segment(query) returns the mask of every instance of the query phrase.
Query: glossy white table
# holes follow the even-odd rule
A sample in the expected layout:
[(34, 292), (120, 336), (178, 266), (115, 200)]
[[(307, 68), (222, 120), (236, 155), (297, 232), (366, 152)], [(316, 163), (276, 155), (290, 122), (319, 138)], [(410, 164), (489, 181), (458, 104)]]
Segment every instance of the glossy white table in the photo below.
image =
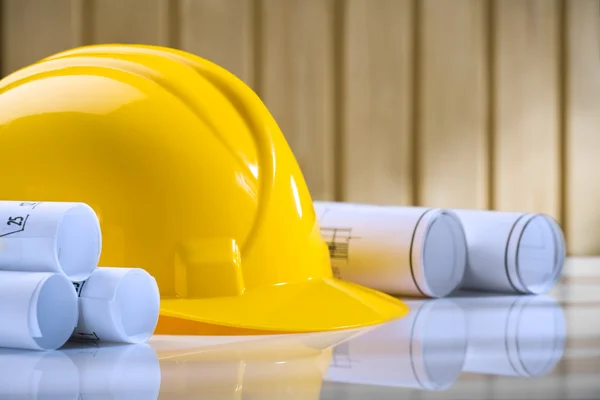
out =
[(475, 297), (465, 294), (449, 299), (411, 302), (412, 310), (408, 317), (372, 329), (319, 334), (241, 337), (188, 337), (154, 336), (147, 346), (98, 346), (94, 344), (71, 344), (60, 351), (45, 353), (0, 350), (0, 398), (113, 399), (333, 399), (509, 399), (514, 398), (545, 399), (600, 399), (600, 259), (570, 259), (560, 284), (547, 296), (505, 296)]

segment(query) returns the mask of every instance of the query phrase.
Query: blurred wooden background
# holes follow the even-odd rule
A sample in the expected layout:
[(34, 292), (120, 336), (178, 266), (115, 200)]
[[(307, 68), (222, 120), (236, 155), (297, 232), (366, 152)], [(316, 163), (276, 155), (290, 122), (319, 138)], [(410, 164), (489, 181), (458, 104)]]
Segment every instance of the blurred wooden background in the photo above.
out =
[(600, 0), (0, 0), (0, 66), (3, 75), (52, 53), (82, 44), (115, 42), (157, 44), (181, 48), (221, 64), (246, 81), (262, 97), (280, 125), (300, 163), (314, 198), (376, 203), (546, 212), (559, 219), (566, 231), (570, 255), (600, 254)]

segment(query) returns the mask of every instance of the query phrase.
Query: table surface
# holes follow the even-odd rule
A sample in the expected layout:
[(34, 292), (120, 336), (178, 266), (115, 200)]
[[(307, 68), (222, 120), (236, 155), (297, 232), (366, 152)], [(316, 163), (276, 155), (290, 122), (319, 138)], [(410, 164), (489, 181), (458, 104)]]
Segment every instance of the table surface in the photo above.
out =
[(0, 350), (0, 398), (113, 399), (183, 399), (192, 398), (225, 399), (511, 399), (599, 399), (600, 392), (600, 258), (570, 258), (567, 263), (561, 282), (546, 296), (477, 296), (462, 294), (445, 300), (410, 300), (411, 312), (408, 317), (369, 329), (317, 334), (240, 337), (194, 337), (154, 336), (147, 345), (122, 345), (71, 344), (59, 351), (46, 353)]

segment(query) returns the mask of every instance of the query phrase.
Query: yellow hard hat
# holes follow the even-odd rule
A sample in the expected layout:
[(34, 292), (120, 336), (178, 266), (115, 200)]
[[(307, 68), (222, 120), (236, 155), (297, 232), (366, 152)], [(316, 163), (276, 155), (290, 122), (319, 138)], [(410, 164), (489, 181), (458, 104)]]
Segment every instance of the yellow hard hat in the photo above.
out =
[(103, 233), (103, 252), (100, 265), (144, 268), (156, 278), (161, 292), (161, 314), (158, 333), (251, 333), (324, 331), (375, 324), (407, 314), (407, 308), (402, 302), (376, 291), (332, 278), (327, 244), (321, 239), (309, 191), (296, 161), (276, 123), (256, 94), (240, 80), (219, 66), (186, 52), (160, 47), (136, 45), (94, 45), (61, 52), (11, 74), (0, 81), (0, 166), (3, 171), (0, 200), (79, 201), (89, 204), (98, 213)]

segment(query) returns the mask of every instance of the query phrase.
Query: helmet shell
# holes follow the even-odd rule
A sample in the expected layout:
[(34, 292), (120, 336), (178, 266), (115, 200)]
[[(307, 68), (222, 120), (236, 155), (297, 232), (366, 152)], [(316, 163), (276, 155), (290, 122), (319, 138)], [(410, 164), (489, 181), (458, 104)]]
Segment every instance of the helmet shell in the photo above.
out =
[[(163, 316), (247, 329), (286, 331), (323, 330), (365, 324), (329, 322), (311, 316), (304, 322), (283, 321), (274, 317), (245, 315), (230, 299), (266, 310), (272, 300), (293, 296), (292, 287), (300, 288), (312, 281), (333, 281), (327, 247), (320, 237), (312, 201), (298, 164), (273, 118), (258, 97), (245, 84), (224, 69), (201, 58), (180, 51), (152, 46), (118, 45), (98, 45), (62, 52), (21, 70), (0, 81), (0, 147), (5, 150), (0, 165), (7, 172), (0, 187), (0, 198), (8, 200), (79, 201), (89, 204), (99, 216), (103, 234), (101, 265), (144, 268), (156, 278), (161, 292)], [(399, 303), (385, 311), (386, 318), (400, 313)], [(288, 285), (286, 296), (278, 287)]]

